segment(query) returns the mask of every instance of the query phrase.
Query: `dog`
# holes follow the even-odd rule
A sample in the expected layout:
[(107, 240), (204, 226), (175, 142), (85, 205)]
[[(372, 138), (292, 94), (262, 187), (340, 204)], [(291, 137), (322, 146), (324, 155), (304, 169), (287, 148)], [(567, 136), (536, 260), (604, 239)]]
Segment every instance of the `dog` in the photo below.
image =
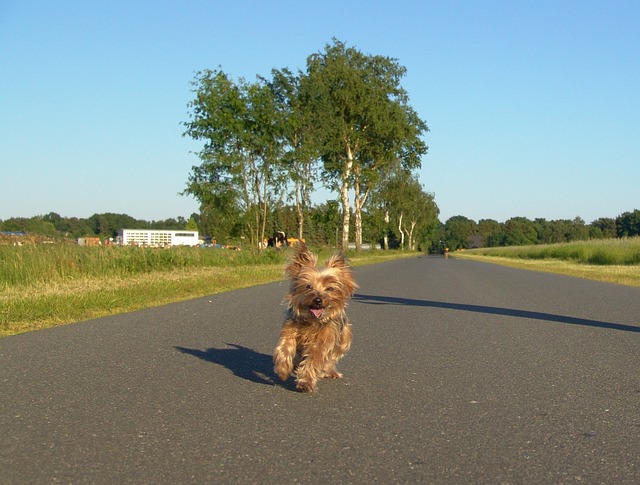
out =
[(336, 363), (349, 350), (352, 340), (352, 327), (345, 312), (348, 303), (358, 287), (344, 253), (336, 254), (328, 260), (324, 269), (317, 269), (317, 256), (308, 250), (304, 242), (300, 241), (296, 245), (296, 251), (291, 260), (285, 268), (285, 273), (291, 278), (290, 289), (284, 300), (288, 303), (288, 315), (282, 327), (279, 340), (273, 354), (274, 370), (281, 380), (286, 381), (291, 375), (295, 375), (296, 387), (301, 392), (314, 392), (319, 378), (342, 378), (343, 376), (336, 368)]

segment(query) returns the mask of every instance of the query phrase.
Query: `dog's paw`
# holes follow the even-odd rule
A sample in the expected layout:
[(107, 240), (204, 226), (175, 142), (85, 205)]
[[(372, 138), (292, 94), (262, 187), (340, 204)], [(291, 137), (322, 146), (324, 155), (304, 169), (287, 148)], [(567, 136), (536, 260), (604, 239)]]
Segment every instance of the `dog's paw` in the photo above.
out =
[(316, 388), (315, 382), (313, 382), (306, 380), (298, 380), (296, 384), (297, 391), (298, 390), (302, 392), (313, 392), (317, 389)]
[(330, 364), (325, 366), (325, 367), (321, 375), (322, 378), (339, 379), (343, 377), (343, 374), (337, 371), (335, 364), (336, 363), (332, 363)]
[(286, 381), (291, 375), (292, 374), (293, 366), (281, 365), (277, 365), (273, 367), (275, 372), (282, 381)]
[(338, 379), (343, 378), (343, 374), (337, 371), (337, 370), (333, 370), (328, 372), (322, 377), (333, 379)]

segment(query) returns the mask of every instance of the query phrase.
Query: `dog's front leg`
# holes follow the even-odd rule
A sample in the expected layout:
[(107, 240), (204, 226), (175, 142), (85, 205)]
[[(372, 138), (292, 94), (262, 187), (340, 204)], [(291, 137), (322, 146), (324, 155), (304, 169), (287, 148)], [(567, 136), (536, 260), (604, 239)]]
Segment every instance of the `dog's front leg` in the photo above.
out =
[(309, 355), (303, 356), (303, 359), (297, 369), (296, 374), (296, 386), (298, 390), (305, 392), (311, 392), (315, 391), (317, 381), (319, 376), (319, 372), (324, 364), (313, 355)]
[(350, 348), (352, 340), (352, 327), (350, 323), (346, 322), (343, 327), (340, 333), (340, 337), (334, 350), (333, 355), (333, 361), (335, 362), (339, 360)]
[(280, 338), (273, 355), (274, 370), (281, 380), (286, 381), (292, 373), (294, 365), (294, 360), (296, 353), (297, 345), (295, 333), (292, 327), (285, 323), (282, 329)]
[(313, 392), (316, 387), (317, 379), (324, 377), (328, 377), (337, 378), (342, 377), (332, 365), (331, 355), (336, 342), (333, 330), (329, 327), (318, 332), (314, 341), (310, 343), (307, 347), (303, 349), (302, 360), (296, 372), (296, 383), (299, 390), (307, 392)]

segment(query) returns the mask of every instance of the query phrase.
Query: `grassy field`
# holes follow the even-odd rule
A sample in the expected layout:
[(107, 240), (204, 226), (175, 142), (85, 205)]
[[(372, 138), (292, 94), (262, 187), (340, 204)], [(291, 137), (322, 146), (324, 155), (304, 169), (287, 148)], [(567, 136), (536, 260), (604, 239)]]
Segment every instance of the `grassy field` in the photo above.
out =
[(457, 252), (451, 256), (455, 257), (482, 260), (514, 267), (540, 271), (544, 271), (633, 286), (640, 286), (640, 237), (631, 238), (587, 241), (547, 245), (488, 248), (483, 248)]
[[(243, 251), (191, 248), (158, 249), (127, 247), (81, 247), (73, 245), (28, 245), (18, 246), (0, 246), (0, 337), (184, 300), (283, 279), (283, 267), (290, 253), (286, 251), (279, 252), (268, 250), (260, 254)], [(353, 266), (373, 263), (416, 254), (395, 252), (369, 251), (350, 255)], [(333, 252), (329, 250), (320, 251), (319, 257), (324, 262)]]

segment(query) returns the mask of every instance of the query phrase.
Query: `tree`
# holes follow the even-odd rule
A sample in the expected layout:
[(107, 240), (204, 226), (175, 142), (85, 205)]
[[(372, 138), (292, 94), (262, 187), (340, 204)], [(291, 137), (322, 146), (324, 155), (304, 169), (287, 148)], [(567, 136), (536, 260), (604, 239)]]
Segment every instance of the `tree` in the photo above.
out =
[(301, 74), (295, 77), (288, 69), (272, 70), (273, 79), (269, 84), (274, 94), (276, 102), (284, 145), (283, 161), (284, 169), (294, 185), (290, 197), (294, 199), (297, 217), (297, 239), (303, 239), (305, 215), (306, 210), (310, 204), (310, 196), (316, 176), (317, 151), (314, 142), (314, 126), (311, 120), (308, 108), (309, 93), (302, 91)]
[(335, 246), (338, 244), (337, 235), (341, 224), (340, 209), (339, 201), (334, 200), (330, 200), (325, 203), (312, 208), (310, 212), (311, 233), (317, 245), (322, 245)]
[(414, 251), (418, 249), (418, 242), (424, 247), (428, 247), (431, 245), (432, 237), (436, 227), (437, 218), (439, 210), (434, 200), (434, 195), (425, 191), (421, 185), (413, 187), (415, 198), (409, 192), (407, 200), (409, 204), (406, 209), (406, 223), (405, 230), (408, 235), (408, 249)]
[(426, 147), (419, 137), (427, 129), (426, 125), (409, 106), (407, 93), (400, 87), (399, 82), (405, 71), (395, 60), (387, 57), (366, 55), (354, 48), (347, 48), (344, 43), (333, 39), (333, 45), (326, 45), (324, 51), (310, 56), (307, 61), (307, 73), (304, 79), (305, 89), (309, 96), (309, 108), (312, 114), (313, 125), (317, 127), (319, 135), (317, 140), (323, 163), (325, 176), (331, 187), (339, 190), (342, 209), (342, 249), (348, 248), (351, 207), (349, 192), (353, 188), (356, 225), (356, 248), (360, 251), (362, 240), (362, 210), (382, 168), (386, 165), (404, 163), (411, 167), (419, 167), (420, 156), (426, 152)]
[(599, 218), (591, 223), (590, 233), (590, 237), (599, 239), (604, 238), (614, 238), (617, 236), (616, 229), (616, 223), (615, 219), (611, 218)]
[(505, 233), (504, 244), (508, 246), (521, 245), (533, 245), (537, 243), (538, 234), (535, 228), (534, 222), (524, 217), (515, 217), (508, 220), (504, 223), (504, 231)]
[(2, 227), (3, 231), (12, 232), (26, 232), (29, 219), (20, 217), (13, 217), (8, 219), (3, 222)]
[(382, 248), (387, 251), (390, 247), (390, 238), (394, 239), (399, 247), (404, 248), (404, 232), (402, 228), (403, 216), (402, 207), (404, 195), (404, 187), (411, 174), (405, 171), (396, 171), (394, 172), (386, 172), (373, 192), (370, 205), (372, 212), (377, 213), (378, 217), (378, 229), (382, 243)]
[(640, 235), (640, 210), (637, 209), (632, 212), (626, 212), (616, 218), (616, 222), (617, 234), (618, 237), (631, 237)]
[(197, 74), (193, 82), (195, 98), (189, 105), (192, 120), (184, 123), (186, 130), (184, 134), (205, 142), (205, 146), (198, 155), (202, 162), (200, 166), (194, 168), (184, 192), (192, 195), (198, 199), (205, 210), (217, 214), (220, 208), (227, 212), (238, 206), (244, 215), (244, 222), (252, 247), (257, 247), (258, 242), (264, 239), (268, 211), (283, 182), (280, 163), (282, 152), (281, 126), (272, 89), (261, 79), (251, 84), (241, 79), (236, 83), (225, 72), (207, 70)]
[(378, 213), (383, 222), (378, 224), (378, 229), (381, 234), (384, 249), (389, 249), (389, 237), (396, 228), (400, 247), (404, 249), (406, 240), (408, 250), (416, 250), (418, 239), (426, 244), (426, 239), (430, 238), (437, 224), (437, 218), (439, 210), (435, 203), (433, 194), (426, 192), (416, 176), (407, 170), (401, 169), (393, 172), (382, 179), (372, 194), (370, 207)]
[(563, 227), (559, 224), (552, 221), (550, 222), (543, 218), (536, 218), (534, 221), (534, 225), (537, 235), (537, 242), (541, 244), (549, 244), (565, 242), (565, 232)]
[(185, 227), (186, 230), (195, 231), (199, 230), (198, 227), (196, 220), (193, 215), (192, 215), (186, 224)]
[(53, 223), (46, 220), (41, 216), (37, 216), (29, 219), (27, 223), (25, 228), (26, 232), (31, 233), (45, 235), (50, 236), (54, 236), (58, 234)]
[(120, 230), (125, 228), (138, 229), (144, 229), (148, 228), (148, 223), (145, 221), (139, 221), (132, 217), (125, 214), (109, 213), (104, 213), (100, 214), (93, 214), (88, 220), (93, 228), (93, 234), (103, 237), (113, 237), (115, 238)]
[[(361, 154), (354, 166), (354, 203), (356, 247), (359, 251), (362, 243), (362, 219), (361, 212), (372, 190), (380, 181), (380, 174), (390, 171), (409, 171), (420, 167), (422, 155), (426, 153), (427, 147), (420, 138), (423, 132), (428, 131), (426, 124), (419, 118), (417, 114), (408, 104), (408, 95), (399, 85), (399, 80), (405, 74), (405, 69), (397, 65), (395, 60), (377, 56), (372, 58), (368, 71), (374, 75), (365, 84), (374, 87), (369, 97), (372, 101), (365, 131), (367, 144), (362, 147)], [(417, 179), (410, 178), (410, 193), (406, 193), (406, 200), (411, 206), (404, 209), (415, 216), (410, 223), (409, 249), (414, 250), (413, 232), (422, 209), (430, 206), (429, 202), (422, 205), (425, 194)]]
[(81, 219), (74, 217), (69, 218), (61, 216), (55, 212), (51, 212), (43, 217), (43, 219), (52, 223), (57, 231), (63, 236), (68, 237), (79, 238), (84, 236), (93, 235), (93, 231), (90, 225), (88, 224), (86, 219)]
[(457, 216), (453, 216), (445, 222), (445, 241), (448, 248), (452, 250), (461, 249), (465, 249), (469, 247), (470, 237), (477, 232), (477, 227), (476, 222), (461, 215)]
[(500, 246), (503, 236), (502, 225), (497, 221), (490, 219), (482, 219), (478, 221), (477, 229), (482, 241), (482, 246), (487, 247)]
[(581, 217), (576, 217), (571, 221), (567, 221), (566, 242), (573, 241), (587, 240), (589, 236), (589, 229), (586, 225), (585, 221)]

